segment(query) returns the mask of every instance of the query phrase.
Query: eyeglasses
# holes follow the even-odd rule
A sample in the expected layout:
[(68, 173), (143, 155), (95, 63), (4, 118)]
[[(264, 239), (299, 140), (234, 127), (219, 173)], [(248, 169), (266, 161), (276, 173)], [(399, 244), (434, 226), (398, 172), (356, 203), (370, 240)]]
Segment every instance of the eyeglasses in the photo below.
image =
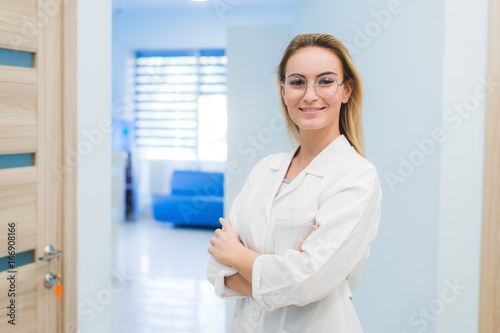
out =
[(291, 98), (300, 98), (305, 95), (307, 88), (309, 82), (313, 82), (316, 91), (320, 96), (325, 98), (332, 97), (338, 91), (338, 87), (344, 84), (344, 82), (339, 84), (333, 75), (329, 74), (322, 75), (315, 80), (317, 81), (306, 81), (304, 77), (294, 74), (287, 77), (284, 83), (281, 83), (281, 86), (283, 86), (285, 91), (285, 95)]

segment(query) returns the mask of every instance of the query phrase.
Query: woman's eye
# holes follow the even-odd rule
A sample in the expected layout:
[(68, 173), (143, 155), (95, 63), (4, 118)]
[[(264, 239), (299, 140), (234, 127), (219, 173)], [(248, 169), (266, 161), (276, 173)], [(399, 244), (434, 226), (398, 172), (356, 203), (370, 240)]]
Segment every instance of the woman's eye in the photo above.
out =
[(336, 81), (332, 78), (326, 77), (328, 78), (322, 78), (319, 80), (319, 84), (322, 85), (330, 85), (334, 83)]
[(288, 83), (293, 86), (297, 86), (304, 85), (304, 80), (298, 79), (293, 79)]

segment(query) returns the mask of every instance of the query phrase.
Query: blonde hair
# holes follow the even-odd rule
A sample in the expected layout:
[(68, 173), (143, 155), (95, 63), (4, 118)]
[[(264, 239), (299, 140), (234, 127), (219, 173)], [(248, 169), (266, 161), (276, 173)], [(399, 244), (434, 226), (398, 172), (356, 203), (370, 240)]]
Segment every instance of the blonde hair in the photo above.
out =
[[(344, 82), (353, 81), (353, 89), (350, 97), (347, 103), (342, 103), (340, 111), (339, 126), (339, 130), (359, 154), (364, 157), (364, 138), (362, 124), (362, 101), (363, 97), (362, 78), (355, 65), (346, 46), (337, 38), (328, 34), (306, 33), (302, 33), (293, 38), (285, 50), (277, 69), (278, 84), (284, 83), (285, 79), (286, 66), (289, 59), (294, 53), (303, 48), (308, 47), (320, 47), (331, 51), (340, 59), (344, 76)], [(300, 144), (299, 128), (292, 120), (288, 114), (287, 107), (281, 97), (281, 104), (287, 130), (288, 139), (292, 146), (295, 146), (293, 140)]]

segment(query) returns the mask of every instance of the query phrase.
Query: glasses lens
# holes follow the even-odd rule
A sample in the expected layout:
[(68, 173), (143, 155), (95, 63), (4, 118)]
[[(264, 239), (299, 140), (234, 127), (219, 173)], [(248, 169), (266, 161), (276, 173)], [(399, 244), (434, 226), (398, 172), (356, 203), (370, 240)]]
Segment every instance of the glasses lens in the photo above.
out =
[(305, 79), (299, 76), (296, 76), (292, 75), (287, 78), (285, 84), (285, 91), (286, 95), (292, 98), (296, 98), (301, 97), (304, 93), (306, 89), (306, 84), (307, 84)]
[[(286, 95), (291, 98), (299, 98), (303, 96), (307, 88), (307, 81), (303, 77), (299, 76), (292, 75), (287, 78), (284, 86)], [(315, 87), (316, 91), (320, 96), (325, 97), (331, 97), (337, 92), (338, 88), (338, 83), (334, 76), (329, 74), (321, 76), (315, 81)]]
[(337, 91), (338, 87), (338, 83), (333, 75), (323, 75), (316, 80), (316, 89), (319, 95), (323, 97), (330, 97), (334, 95)]

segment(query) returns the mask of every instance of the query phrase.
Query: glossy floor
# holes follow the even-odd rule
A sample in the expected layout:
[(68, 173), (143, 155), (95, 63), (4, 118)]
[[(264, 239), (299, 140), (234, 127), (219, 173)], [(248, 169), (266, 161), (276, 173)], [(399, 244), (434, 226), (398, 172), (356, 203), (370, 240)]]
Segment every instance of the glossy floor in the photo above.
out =
[(112, 327), (114, 333), (224, 333), (225, 317), (225, 303), (215, 295), (212, 285), (206, 280), (206, 268), (210, 256), (207, 251), (214, 230), (175, 228), (171, 224), (151, 221), (121, 223), (118, 228), (117, 250), (114, 269), (125, 273), (129, 280), (124, 289), (116, 295), (116, 302), (114, 302)]

